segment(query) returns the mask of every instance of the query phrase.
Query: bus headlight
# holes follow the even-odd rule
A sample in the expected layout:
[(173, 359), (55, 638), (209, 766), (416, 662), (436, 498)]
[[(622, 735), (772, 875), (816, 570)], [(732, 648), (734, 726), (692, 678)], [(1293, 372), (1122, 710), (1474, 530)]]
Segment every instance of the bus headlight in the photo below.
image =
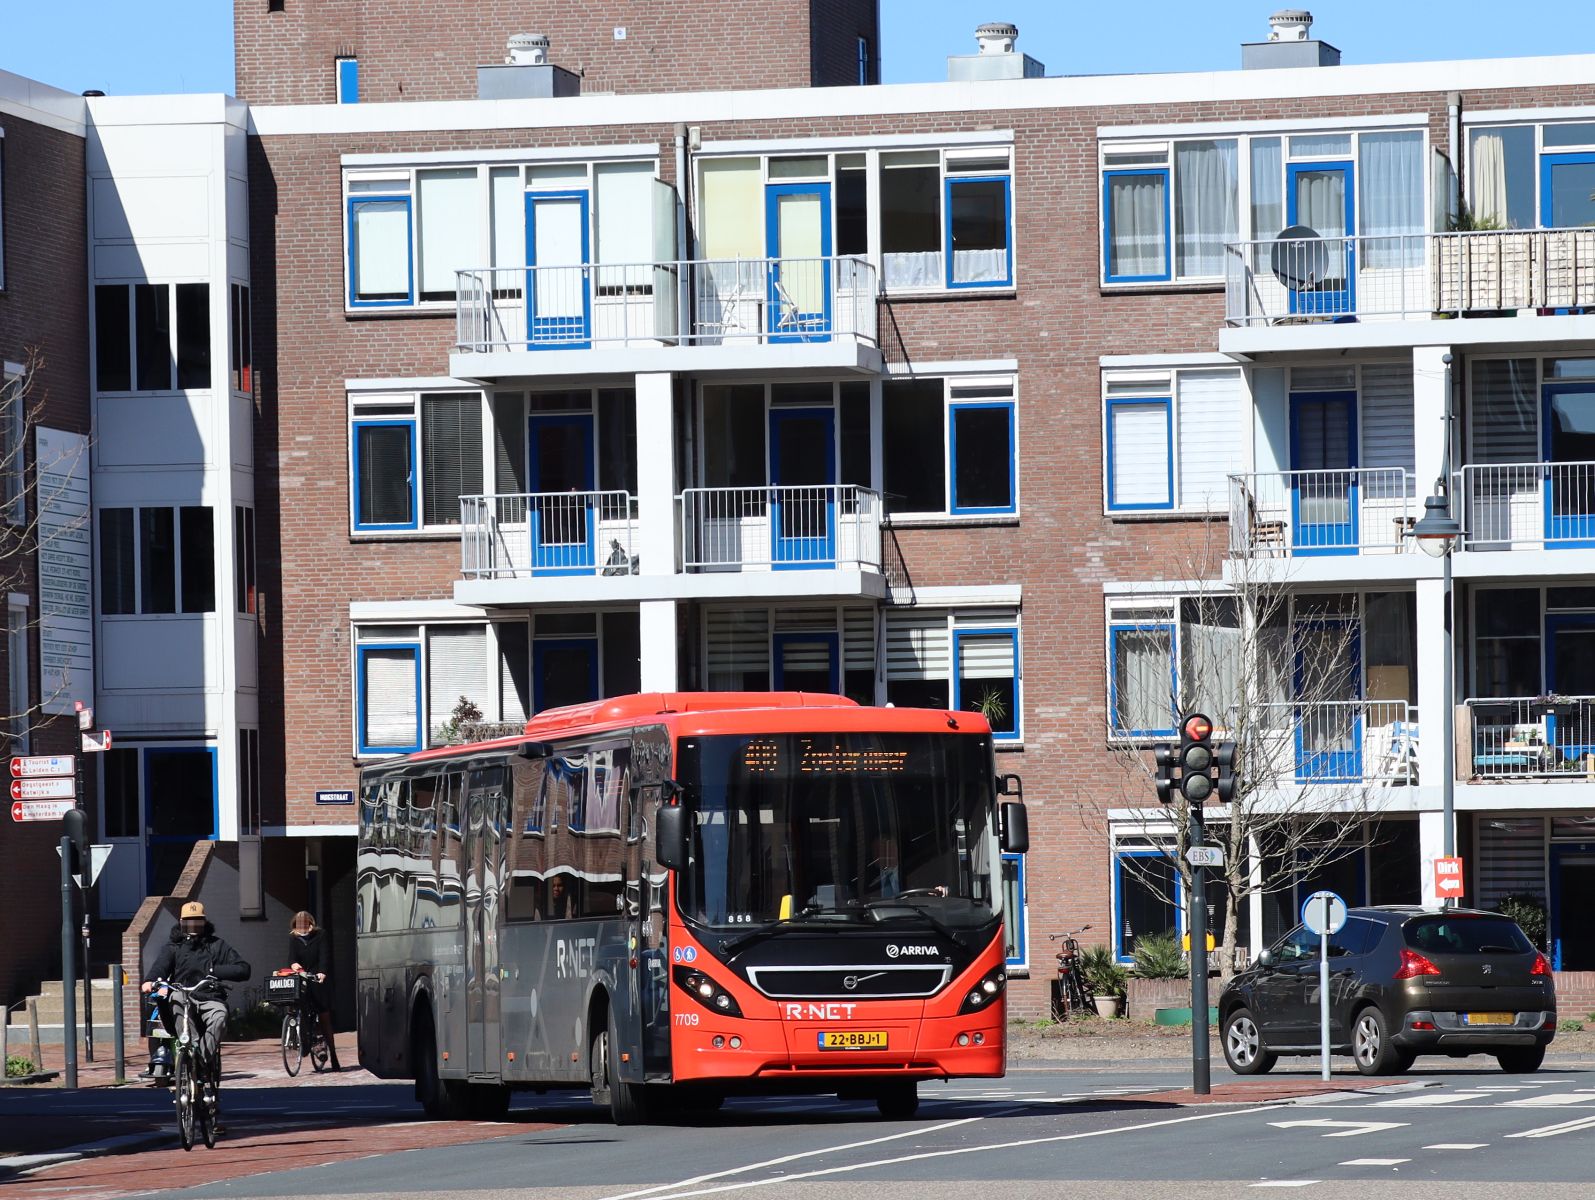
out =
[(704, 1007), (726, 1016), (741, 1017), (742, 1013), (738, 1004), (726, 989), (703, 972), (676, 965), (671, 972), (674, 983)]
[(990, 971), (967, 993), (959, 1010), (960, 1015), (981, 1011), (991, 1006), (1005, 990), (1007, 975), (1005, 967), (998, 967)]

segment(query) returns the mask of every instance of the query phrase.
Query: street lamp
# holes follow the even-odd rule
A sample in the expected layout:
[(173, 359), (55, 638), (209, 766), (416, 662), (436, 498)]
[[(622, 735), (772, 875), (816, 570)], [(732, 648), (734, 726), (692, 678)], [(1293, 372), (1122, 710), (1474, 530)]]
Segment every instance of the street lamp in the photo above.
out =
[(1443, 561), (1442, 571), (1446, 640), (1443, 658), (1441, 731), (1443, 760), (1442, 791), (1443, 852), (1448, 859), (1455, 854), (1454, 807), (1454, 753), (1455, 727), (1453, 669), (1454, 648), (1452, 640), (1454, 630), (1452, 592), (1452, 552), (1460, 541), (1463, 532), (1460, 525), (1451, 515), (1446, 483), (1443, 477), (1436, 480), (1435, 490), (1424, 500), (1424, 515), (1415, 522), (1410, 534), (1425, 553)]

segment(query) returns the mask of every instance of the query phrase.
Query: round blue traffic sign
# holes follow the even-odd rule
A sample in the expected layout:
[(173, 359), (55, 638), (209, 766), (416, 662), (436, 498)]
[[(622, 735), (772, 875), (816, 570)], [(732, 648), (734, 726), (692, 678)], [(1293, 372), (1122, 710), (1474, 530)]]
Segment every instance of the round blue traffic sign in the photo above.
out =
[(1347, 919), (1347, 907), (1344, 900), (1337, 894), (1331, 891), (1318, 891), (1309, 896), (1302, 905), (1301, 920), (1308, 930), (1315, 935), (1334, 934), (1340, 931)]

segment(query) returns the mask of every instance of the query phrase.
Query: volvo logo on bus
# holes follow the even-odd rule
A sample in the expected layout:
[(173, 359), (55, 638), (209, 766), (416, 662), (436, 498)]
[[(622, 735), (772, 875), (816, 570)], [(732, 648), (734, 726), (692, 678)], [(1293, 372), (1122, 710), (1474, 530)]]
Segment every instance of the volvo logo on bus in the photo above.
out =
[(922, 957), (935, 956), (939, 954), (938, 948), (934, 946), (887, 944), (886, 953), (889, 958), (895, 959), (901, 957)]
[(862, 976), (850, 974), (843, 978), (842, 983), (845, 989), (850, 991), (854, 990), (862, 983), (883, 976), (885, 971)]

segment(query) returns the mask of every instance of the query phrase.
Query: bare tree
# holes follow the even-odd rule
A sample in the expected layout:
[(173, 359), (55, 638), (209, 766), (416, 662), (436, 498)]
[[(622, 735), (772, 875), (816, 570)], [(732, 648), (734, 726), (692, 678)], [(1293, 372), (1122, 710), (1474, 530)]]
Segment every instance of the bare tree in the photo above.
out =
[[(1280, 546), (1277, 558), (1225, 553), (1224, 523), (1209, 522), (1181, 577), (1197, 585), (1186, 589), (1168, 623), (1148, 624), (1143, 656), (1149, 664), (1179, 649), (1178, 672), (1163, 667), (1162, 686), (1126, 677), (1135, 647), (1109, 666), (1118, 712), (1109, 714), (1109, 743), (1121, 769), (1115, 804), (1133, 809), (1156, 809), (1156, 767), (1150, 743), (1179, 739), (1135, 733), (1139, 719), (1125, 710), (1129, 704), (1154, 705), (1160, 713), (1204, 712), (1213, 720), (1215, 741), (1234, 741), (1236, 748), (1234, 796), (1228, 805), (1209, 804), (1204, 814), (1206, 844), (1223, 846), (1226, 865), (1209, 873), (1209, 902), (1223, 905), (1220, 972), (1226, 980), (1234, 973), (1240, 907), (1244, 902), (1288, 892), (1362, 850), (1371, 823), (1387, 805), (1391, 783), (1411, 782), (1412, 735), (1406, 702), (1362, 699), (1361, 619), (1356, 596), (1306, 593), (1291, 581), (1292, 561)], [(1190, 841), (1190, 813), (1176, 790), (1174, 803), (1150, 815), (1147, 824), (1173, 827), (1173, 838), (1153, 838), (1157, 856), (1125, 859), (1126, 869), (1172, 904), (1171, 880), (1188, 896), (1193, 873), (1183, 854)], [(1169, 694), (1169, 677), (1177, 675), (1180, 695)]]
[[(92, 621), (88, 572), (69, 569), (72, 592), (59, 594), (40, 578), (42, 564), (70, 564), (91, 542), (91, 519), (87, 503), (88, 442), (86, 438), (65, 457), (52, 457), (51, 462), (35, 462), (36, 433), (45, 416), (49, 395), (40, 382), (46, 359), (35, 346), (27, 351), (21, 374), (0, 379), (0, 591), (36, 597), (26, 610), (8, 606), (6, 628), (7, 684), (5, 706), (0, 711), (0, 731), (7, 753), (23, 744), (25, 732), (75, 699), (92, 700), (87, 681), (73, 681), (66, 672), (41, 670), (56, 648), (45, 645), (45, 614)], [(34, 700), (30, 684), (18, 695), (15, 665), (10, 660), (12, 646), (39, 646), (39, 660), (33, 664), (40, 682), (38, 699)]]

